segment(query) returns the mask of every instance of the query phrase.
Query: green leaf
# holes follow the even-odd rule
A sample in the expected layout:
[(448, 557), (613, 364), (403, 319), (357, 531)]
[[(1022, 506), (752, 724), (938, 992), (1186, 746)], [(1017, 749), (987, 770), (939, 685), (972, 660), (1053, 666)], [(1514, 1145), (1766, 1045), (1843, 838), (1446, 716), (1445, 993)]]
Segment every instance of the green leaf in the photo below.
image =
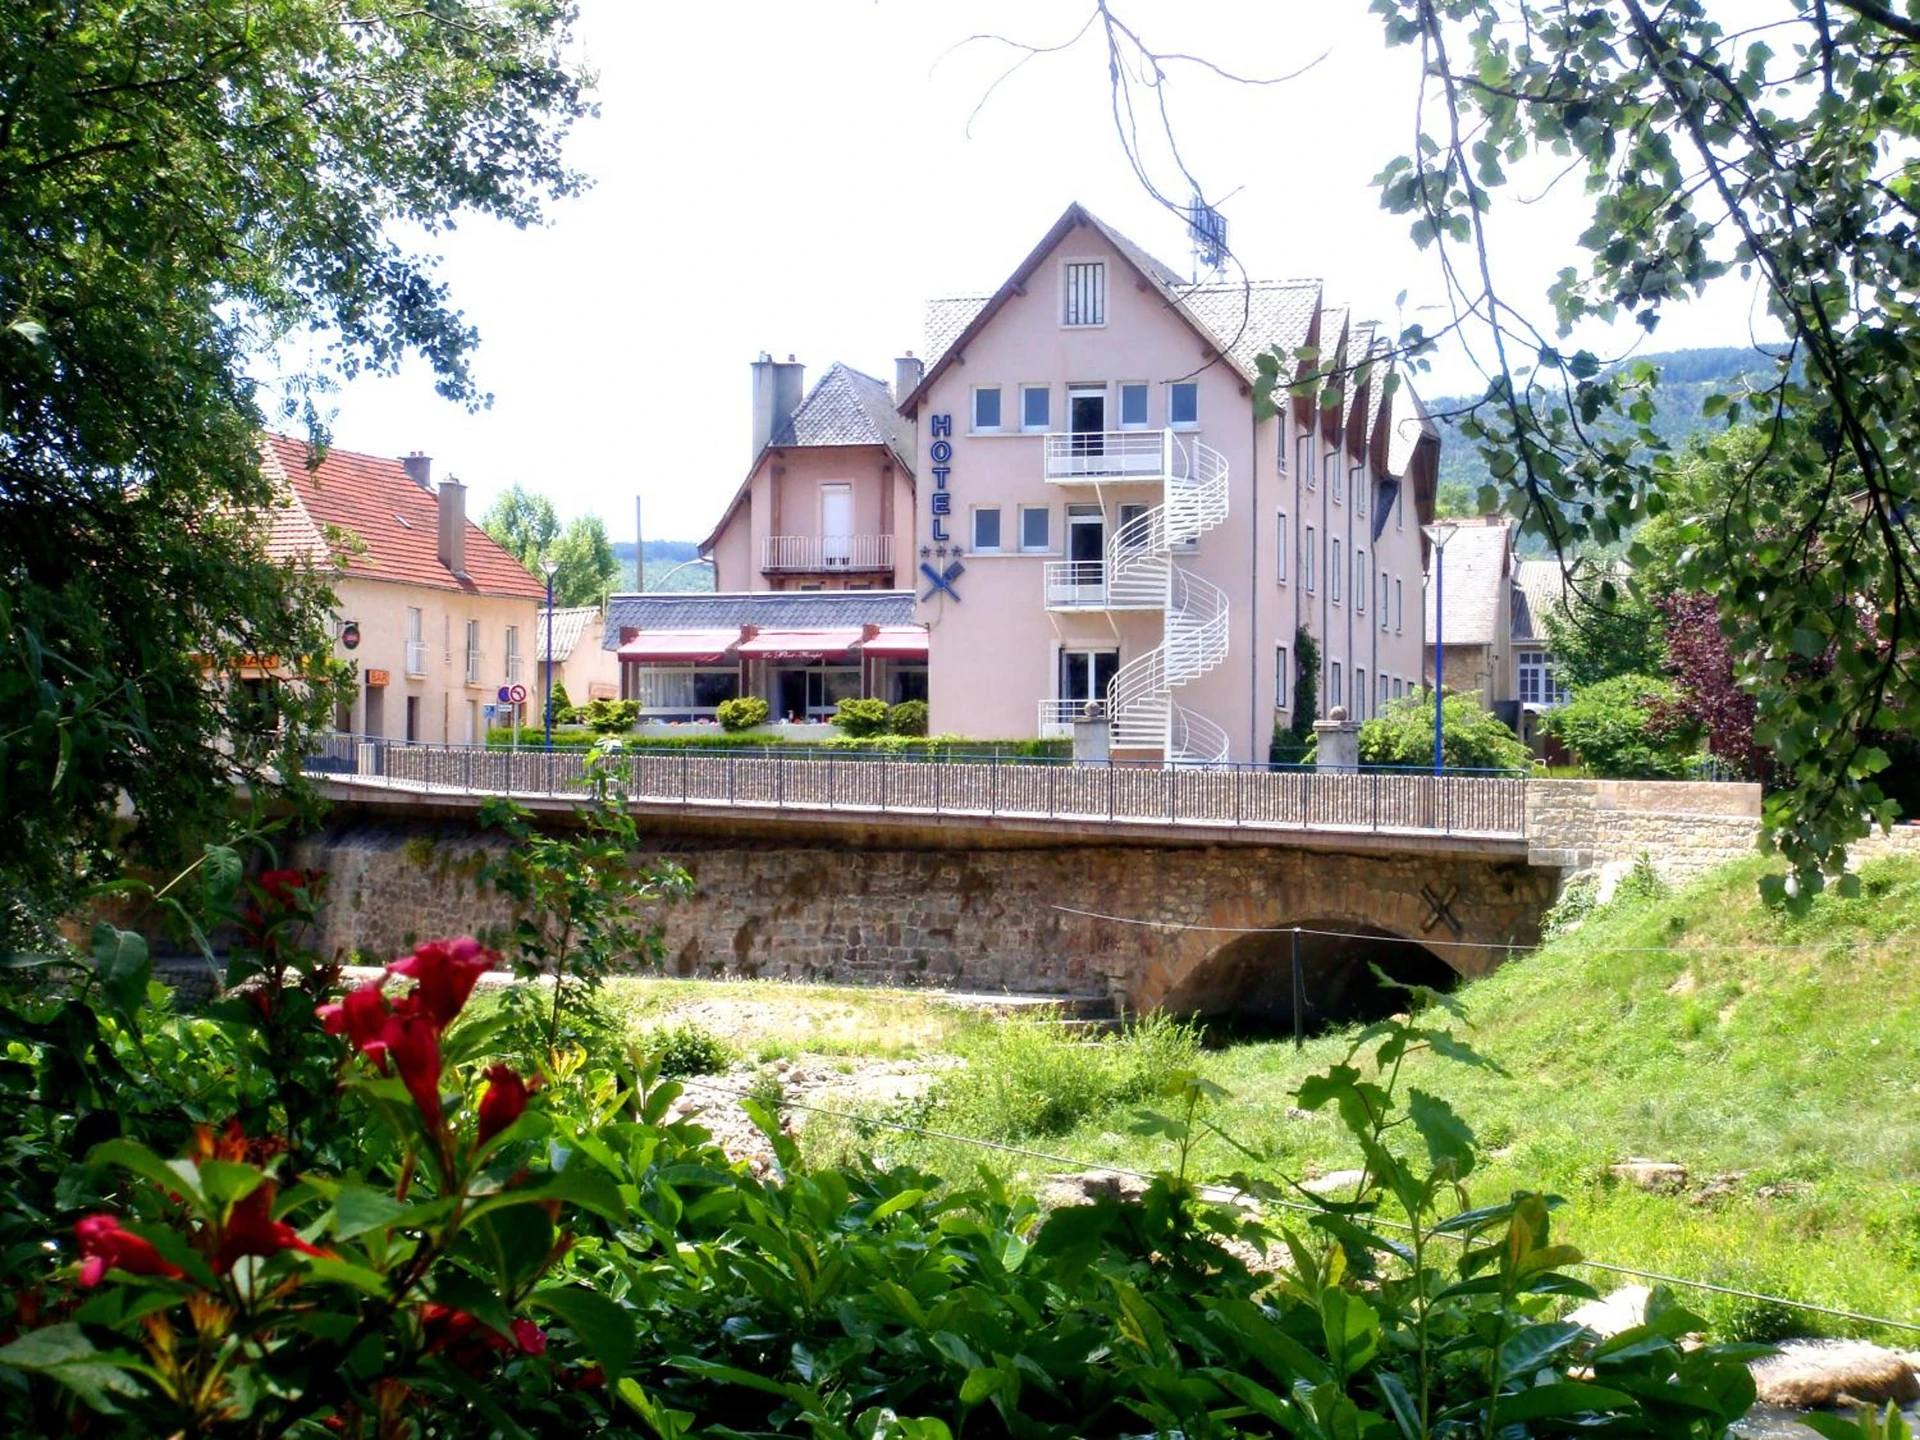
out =
[(206, 1205), (206, 1196), (201, 1186), (197, 1167), (190, 1161), (166, 1161), (137, 1141), (115, 1138), (98, 1145), (89, 1153), (87, 1163), (91, 1166), (114, 1165), (132, 1172), (151, 1182), (165, 1192), (182, 1194), (204, 1212)]
[(901, 1191), (875, 1207), (868, 1217), (868, 1224), (873, 1225), (893, 1215), (919, 1204), (925, 1197), (927, 1192), (922, 1189), (910, 1189)]
[(1006, 1388), (1009, 1378), (1006, 1373), (997, 1369), (975, 1369), (968, 1373), (960, 1388), (959, 1399), (962, 1405), (975, 1405)]
[(611, 1299), (583, 1287), (542, 1287), (529, 1297), (529, 1305), (545, 1309), (559, 1318), (611, 1376), (624, 1371), (631, 1359), (636, 1340), (635, 1324), (631, 1312)]
[(229, 910), (239, 889), (243, 872), (242, 858), (238, 850), (226, 845), (206, 844), (203, 849), (201, 867), (201, 890), (203, 903), (210, 915), (218, 916)]
[(131, 1370), (131, 1359), (100, 1353), (77, 1324), (63, 1323), (30, 1332), (0, 1350), (0, 1365), (46, 1376), (74, 1392), (90, 1409), (109, 1414), (119, 1413), (112, 1396), (141, 1396), (144, 1388)]
[(372, 1231), (388, 1229), (411, 1211), (412, 1207), (383, 1192), (361, 1185), (343, 1186), (332, 1206), (330, 1226), (335, 1237), (343, 1241)]
[(1383, 1396), (1404, 1440), (1423, 1440), (1418, 1411), (1412, 1397), (1399, 1377), (1390, 1371), (1382, 1369), (1375, 1376), (1376, 1383)]
[(149, 952), (144, 938), (133, 932), (121, 930), (103, 921), (96, 924), (92, 933), (92, 952), (103, 992), (117, 1010), (124, 1015), (131, 1015), (143, 1003), (151, 971)]
[(1474, 1133), (1446, 1101), (1416, 1088), (1409, 1088), (1407, 1109), (1409, 1117), (1425, 1142), (1431, 1160), (1437, 1171), (1445, 1169), (1451, 1178), (1465, 1177), (1475, 1164)]
[(1597, 1414), (1635, 1404), (1633, 1398), (1624, 1392), (1597, 1385), (1571, 1381), (1560, 1381), (1501, 1396), (1494, 1405), (1493, 1424), (1495, 1428), (1531, 1420)]

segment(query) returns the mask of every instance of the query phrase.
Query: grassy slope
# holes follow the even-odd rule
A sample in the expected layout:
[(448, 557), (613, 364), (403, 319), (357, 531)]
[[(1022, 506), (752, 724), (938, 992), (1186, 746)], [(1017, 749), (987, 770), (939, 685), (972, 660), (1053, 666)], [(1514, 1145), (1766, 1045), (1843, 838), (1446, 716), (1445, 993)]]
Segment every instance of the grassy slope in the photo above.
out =
[[(1470, 1186), (1481, 1201), (1518, 1188), (1549, 1188), (1570, 1200), (1560, 1229), (1591, 1257), (1909, 1320), (1920, 1320), (1920, 1008), (1911, 980), (1920, 943), (1920, 863), (1888, 860), (1866, 868), (1861, 898), (1822, 897), (1804, 921), (1771, 914), (1757, 903), (1758, 860), (1722, 871), (1676, 897), (1614, 907), (1571, 936), (1464, 989), (1476, 1046), (1507, 1070), (1507, 1078), (1442, 1061), (1410, 1063), (1409, 1082), (1445, 1096), (1477, 1130), (1490, 1158)], [(1288, 1100), (1299, 1079), (1345, 1054), (1345, 1042), (1330, 1035), (1296, 1055), (1289, 1044), (1247, 1044), (1206, 1056), (1201, 1070), (1234, 1093), (1215, 1118), (1232, 1135), (1272, 1148), (1279, 1173), (1321, 1172), (1357, 1163), (1343, 1132), (1323, 1118), (1287, 1118)], [(1128, 1107), (1114, 1107), (1037, 1147), (1093, 1161), (1149, 1168), (1167, 1159), (1154, 1143), (1128, 1135)], [(1633, 1154), (1682, 1162), (1692, 1177), (1686, 1193), (1664, 1197), (1606, 1183), (1605, 1165)], [(1760, 1334), (1816, 1330), (1817, 1322), (1728, 1299), (1694, 1302), (1727, 1331)], [(958, 1175), (971, 1173), (982, 1155), (950, 1148), (916, 1155)], [(1708, 1180), (1745, 1170), (1727, 1197), (1695, 1203)], [(1223, 1172), (1239, 1163), (1222, 1145), (1201, 1158)]]

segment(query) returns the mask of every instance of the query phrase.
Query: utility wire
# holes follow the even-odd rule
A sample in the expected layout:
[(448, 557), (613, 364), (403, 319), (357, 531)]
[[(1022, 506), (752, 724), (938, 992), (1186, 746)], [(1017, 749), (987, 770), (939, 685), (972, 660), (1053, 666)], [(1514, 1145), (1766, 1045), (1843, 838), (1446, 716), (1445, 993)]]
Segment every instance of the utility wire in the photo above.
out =
[[(1045, 1151), (873, 1117), (860, 1116), (794, 1100), (781, 1099), (779, 1108), (806, 1112), (864, 1126), (970, 1146), (1070, 1167), (1080, 1171), (1102, 1171), (1150, 1182), (1154, 1174), (1119, 1165), (1103, 1165)], [(1920, 1324), (1628, 1266), (1583, 1259), (1577, 1267), (1717, 1294), (1769, 1303), (1790, 1309), (1920, 1334)], [(682, 1087), (713, 1092), (738, 1100), (752, 1098), (751, 1092), (690, 1076), (677, 1081)], [(1277, 1198), (1258, 1203), (1314, 1216), (1326, 1212), (1308, 1203)], [(1370, 1222), (1383, 1229), (1412, 1234), (1413, 1226), (1375, 1216)], [(1448, 1234), (1446, 1238), (1465, 1244), (1466, 1237)]]

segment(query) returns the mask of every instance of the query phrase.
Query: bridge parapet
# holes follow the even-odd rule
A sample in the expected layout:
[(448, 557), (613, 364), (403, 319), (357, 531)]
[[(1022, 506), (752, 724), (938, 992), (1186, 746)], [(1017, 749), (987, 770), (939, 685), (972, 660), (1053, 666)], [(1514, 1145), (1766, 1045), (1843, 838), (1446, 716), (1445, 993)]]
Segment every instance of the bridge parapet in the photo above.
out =
[(1527, 859), (1531, 866), (1561, 870), (1563, 879), (1602, 874), (1611, 866), (1629, 865), (1645, 853), (1669, 882), (1682, 883), (1709, 869), (1753, 853), (1760, 832), (1762, 788), (1754, 783), (1537, 779), (1529, 782), (1526, 798)]

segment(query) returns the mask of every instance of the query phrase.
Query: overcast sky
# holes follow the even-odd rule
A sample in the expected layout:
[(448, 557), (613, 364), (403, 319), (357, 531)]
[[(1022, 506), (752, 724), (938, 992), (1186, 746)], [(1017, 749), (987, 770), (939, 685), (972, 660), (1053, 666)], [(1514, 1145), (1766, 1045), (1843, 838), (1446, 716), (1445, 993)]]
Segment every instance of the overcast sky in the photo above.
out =
[[(724, 6), (583, 0), (580, 46), (598, 78), (601, 116), (576, 132), (570, 157), (595, 180), (586, 197), (557, 206), (539, 231), (471, 223), (444, 239), (444, 274), (482, 338), (476, 369), (495, 404), (475, 415), (436, 397), (423, 366), (393, 379), (359, 379), (336, 395), (335, 444), (385, 456), (421, 449), (469, 485), (476, 513), (515, 480), (551, 496), (564, 517), (597, 511), (619, 540), (632, 537), (637, 493), (649, 538), (699, 540), (716, 520), (749, 465), (748, 364), (762, 349), (806, 362), (809, 385), (834, 359), (889, 379), (896, 354), (919, 349), (925, 299), (995, 289), (1070, 201), (1077, 200), (1183, 270), (1191, 251), (1180, 222), (1153, 203), (1128, 165), (1113, 129), (1104, 50), (1097, 36), (1028, 63), (981, 99), (1018, 52), (966, 37), (985, 31), (1058, 45), (1086, 20), (1085, 0), (735, 0)], [(1203, 55), (1246, 76), (1275, 75), (1327, 58), (1287, 84), (1244, 88), (1180, 66), (1168, 93), (1184, 159), (1230, 220), (1232, 246), (1252, 277), (1322, 276), (1329, 296), (1392, 325), (1396, 293), (1407, 290), (1405, 321), (1441, 322), (1435, 262), (1410, 244), (1405, 220), (1381, 213), (1371, 180), (1389, 158), (1410, 148), (1417, 65), (1412, 50), (1388, 51), (1364, 0), (1117, 0), (1115, 8), (1155, 49)], [(1577, 194), (1499, 209), (1501, 283), (1536, 297), (1559, 266), (1580, 263)], [(1751, 296), (1731, 292), (1663, 324), (1655, 348), (1747, 342)], [(1418, 384), (1428, 395), (1477, 389), (1471, 368), (1455, 353)]]

